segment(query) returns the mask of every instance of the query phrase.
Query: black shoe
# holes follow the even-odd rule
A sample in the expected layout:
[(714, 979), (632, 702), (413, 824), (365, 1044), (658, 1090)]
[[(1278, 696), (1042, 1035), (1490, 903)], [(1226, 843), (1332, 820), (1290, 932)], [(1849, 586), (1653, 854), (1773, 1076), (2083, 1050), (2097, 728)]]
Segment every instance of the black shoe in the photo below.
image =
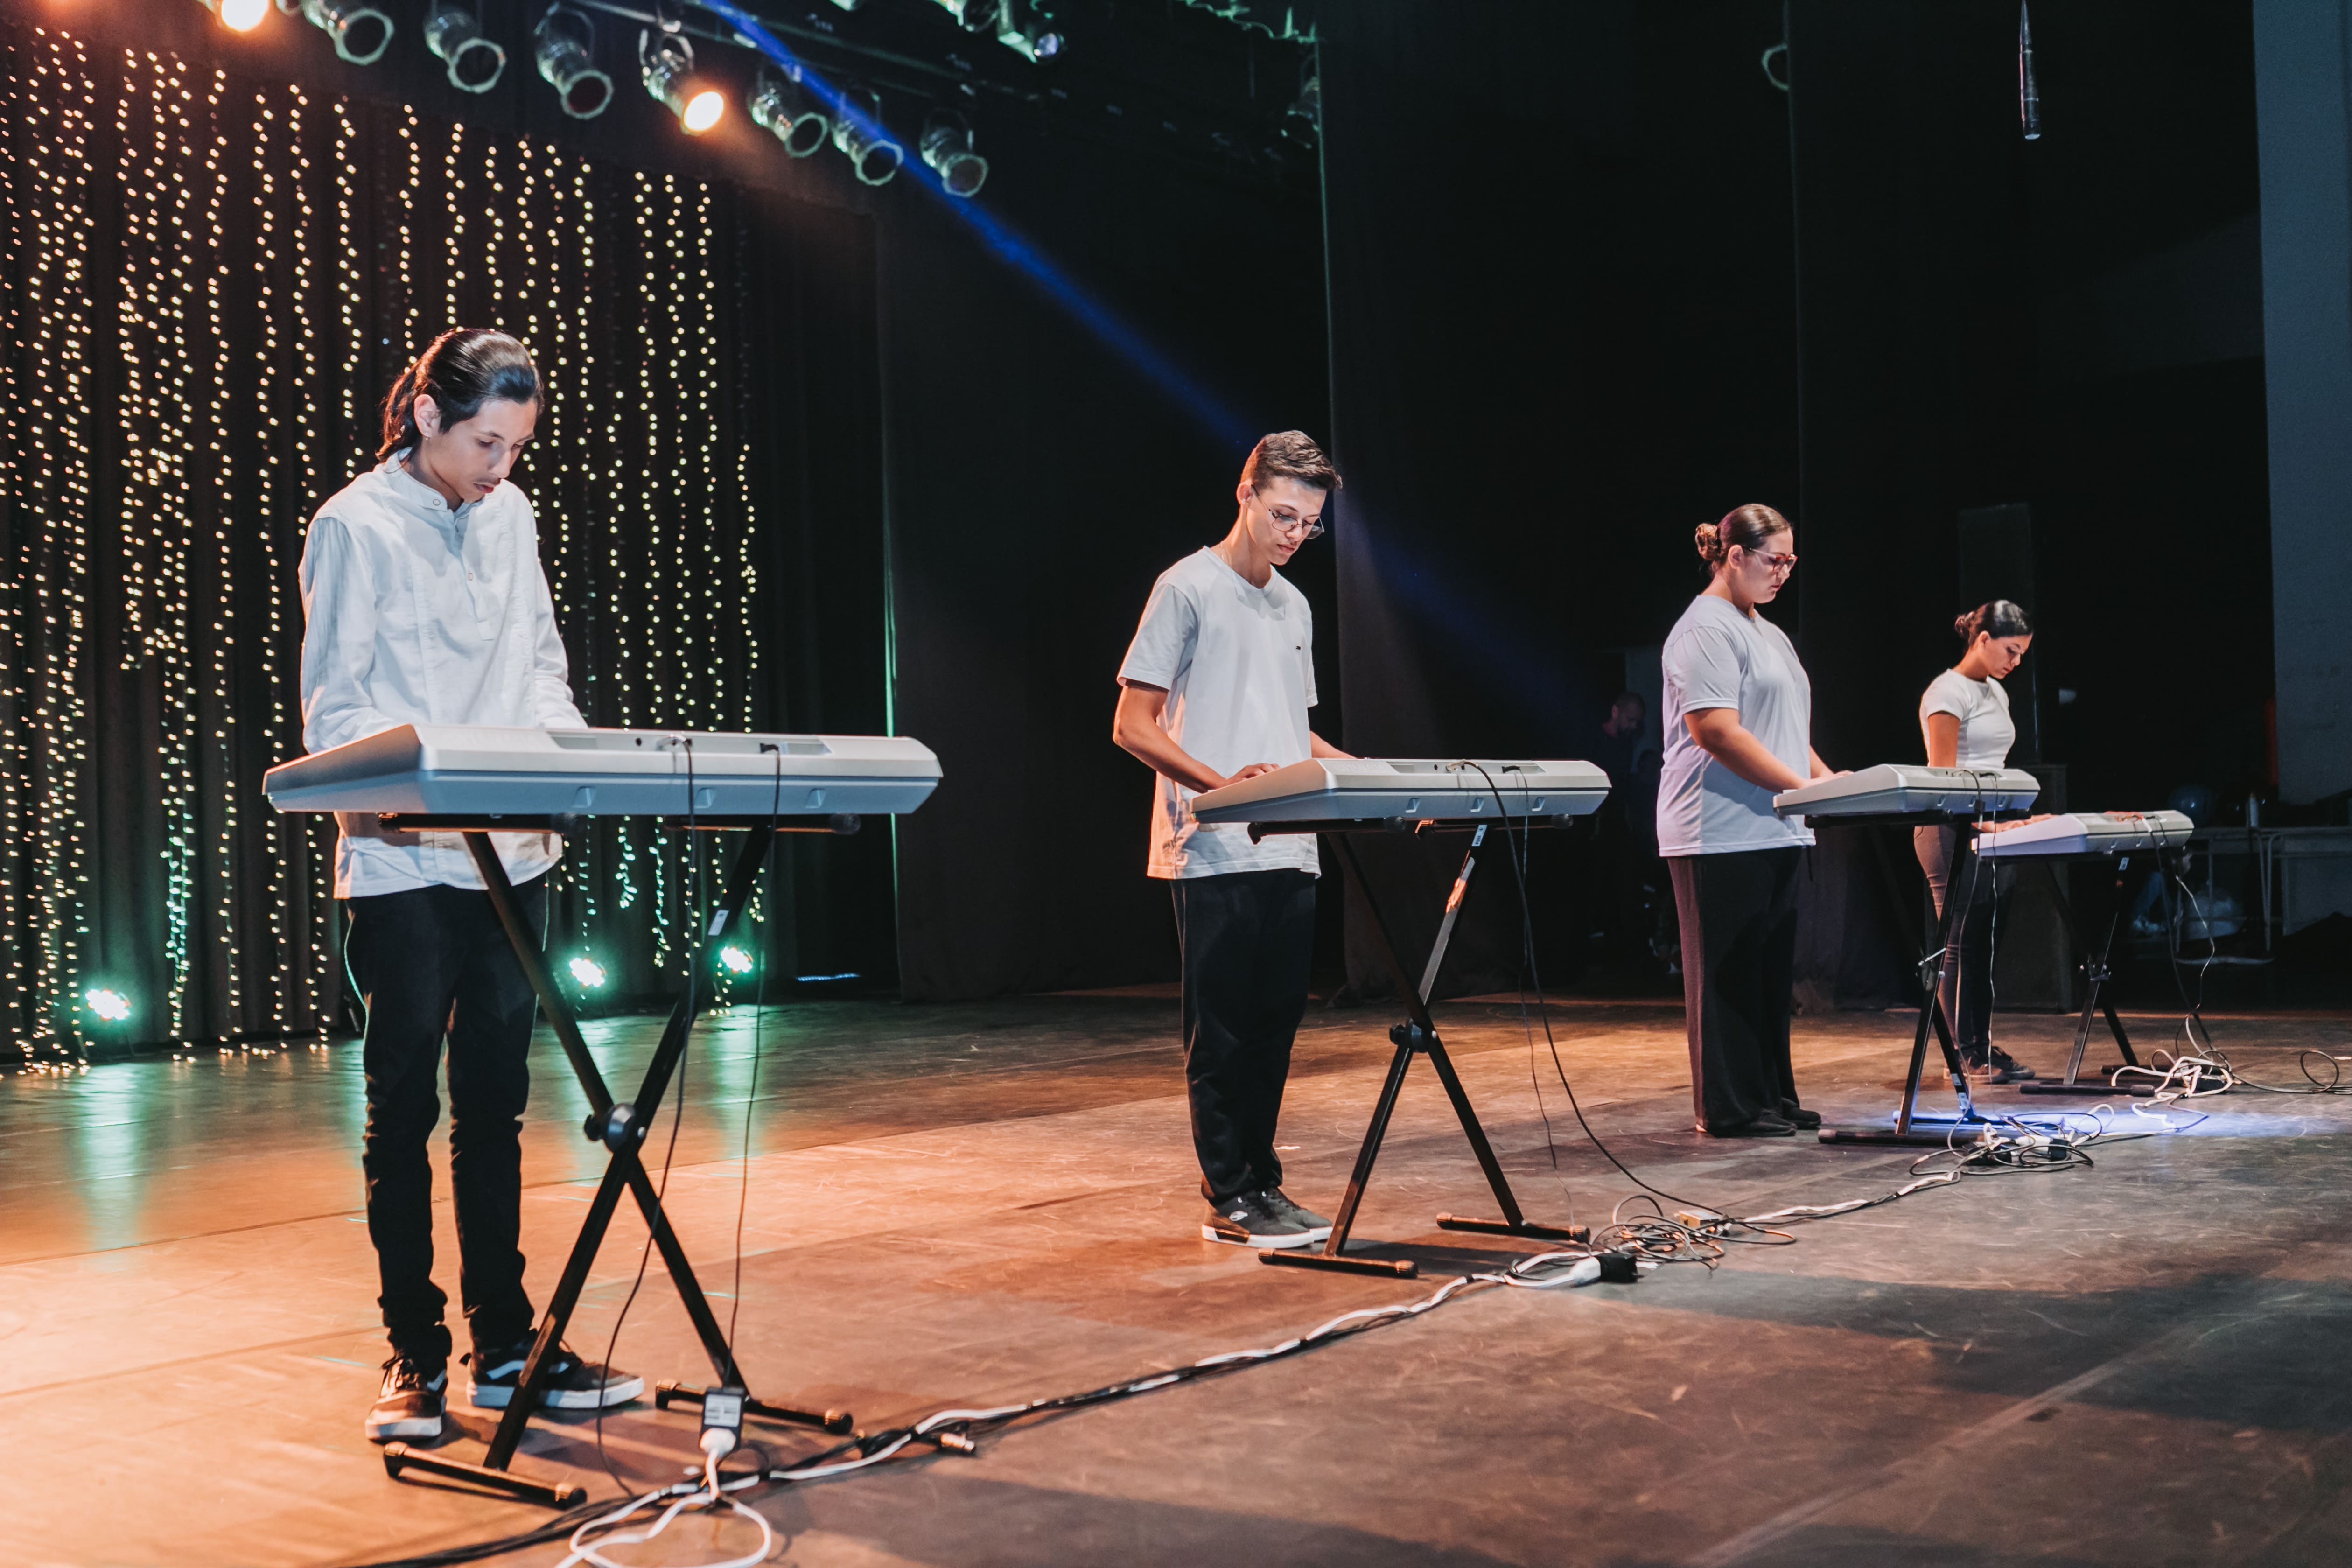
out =
[[(642, 1395), (645, 1385), (643, 1377), (583, 1362), (565, 1345), (560, 1344), (541, 1379), (538, 1402), (541, 1408), (593, 1410), (618, 1405)], [(526, 1339), (500, 1352), (476, 1352), (467, 1359), (471, 1369), (468, 1390), (469, 1402), (477, 1408), (504, 1409), (511, 1404), (533, 1342)]]
[(1962, 1047), (1959, 1053), (1964, 1074), (1969, 1079), (1986, 1085), (1997, 1085), (2027, 1080), (2034, 1076), (2032, 1069), (2023, 1068), (2001, 1051), (1981, 1047)]
[(1312, 1239), (1307, 1226), (1273, 1209), (1259, 1193), (1244, 1193), (1213, 1207), (1201, 1226), (1202, 1239), (1264, 1249), (1284, 1249), (1310, 1246)]
[(1257, 1194), (1263, 1205), (1272, 1213), (1303, 1227), (1310, 1241), (1321, 1241), (1328, 1237), (1332, 1228), (1331, 1221), (1297, 1204), (1277, 1187), (1267, 1187)]
[(367, 1439), (377, 1442), (437, 1438), (442, 1435), (446, 1405), (446, 1363), (395, 1353), (383, 1363), (384, 1374), (379, 1397), (368, 1414), (365, 1428)]
[(1775, 1114), (1765, 1113), (1749, 1121), (1727, 1126), (1700, 1125), (1698, 1130), (1712, 1137), (1748, 1139), (1793, 1136), (1797, 1130), (1795, 1124)]
[(1800, 1131), (1818, 1130), (1823, 1120), (1819, 1112), (1802, 1108), (1794, 1101), (1784, 1100), (1780, 1103), (1780, 1117)]

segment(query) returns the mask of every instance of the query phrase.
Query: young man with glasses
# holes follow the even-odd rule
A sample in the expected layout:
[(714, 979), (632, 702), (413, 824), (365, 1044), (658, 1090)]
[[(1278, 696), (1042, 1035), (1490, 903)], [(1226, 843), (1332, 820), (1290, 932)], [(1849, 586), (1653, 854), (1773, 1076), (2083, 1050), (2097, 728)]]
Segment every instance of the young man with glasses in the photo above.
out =
[(1171, 882), (1180, 938), (1182, 1033), (1192, 1133), (1210, 1212), (1200, 1229), (1204, 1239), (1262, 1248), (1304, 1247), (1328, 1236), (1329, 1223), (1284, 1195), (1275, 1133), (1296, 1031), (1305, 1010), (1313, 945), (1318, 850), (1313, 836), (1275, 836), (1253, 845), (1244, 825), (1200, 825), (1189, 814), (1190, 796), (1309, 758), (1348, 756), (1312, 732), (1307, 711), (1317, 702), (1308, 603), (1276, 569), (1324, 530), (1320, 515), (1340, 476), (1303, 432), (1269, 434), (1250, 453), (1235, 491), (1238, 510), (1226, 537), (1171, 566), (1157, 581), (1122, 667), (1113, 739), (1158, 773), (1148, 875)]

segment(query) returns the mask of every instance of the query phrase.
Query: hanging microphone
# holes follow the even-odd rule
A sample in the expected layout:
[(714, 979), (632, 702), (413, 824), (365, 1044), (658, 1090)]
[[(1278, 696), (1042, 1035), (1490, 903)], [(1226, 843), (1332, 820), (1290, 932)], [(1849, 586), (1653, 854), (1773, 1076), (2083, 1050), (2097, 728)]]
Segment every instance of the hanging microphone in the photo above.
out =
[(2024, 140), (2038, 140), (2042, 132), (2038, 94), (2033, 69), (2033, 48), (2026, 0), (2021, 0), (2018, 42), (2018, 58), (2021, 122)]

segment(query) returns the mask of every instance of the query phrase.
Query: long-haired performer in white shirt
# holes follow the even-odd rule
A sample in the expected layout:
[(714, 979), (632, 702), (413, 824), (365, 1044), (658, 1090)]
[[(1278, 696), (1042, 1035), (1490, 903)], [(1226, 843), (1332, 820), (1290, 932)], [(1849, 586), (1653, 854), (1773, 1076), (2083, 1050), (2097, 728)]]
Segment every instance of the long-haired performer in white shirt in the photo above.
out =
[[(2032, 633), (2025, 611), (2009, 600), (1992, 600), (1958, 617), (1953, 626), (1966, 650), (1958, 662), (1931, 680), (1919, 703), (1919, 717), (1929, 766), (1991, 770), (2003, 769), (2017, 733), (2002, 682), (2018, 666), (2032, 644)], [(1969, 901), (1956, 964), (1945, 966), (1942, 994), (1945, 1014), (1955, 1028), (1964, 1068), (1970, 1075), (1996, 1084), (2033, 1079), (2035, 1073), (1990, 1044), (1993, 952), (1991, 935), (2007, 887), (2005, 870), (1976, 861), (1959, 870), (1960, 892)], [(1951, 887), (1958, 831), (1947, 826), (1914, 828), (1915, 852), (1930, 886), (1937, 920), (1942, 921)]]
[[(369, 1231), (379, 1256), (382, 1312), (393, 1352), (365, 1429), (370, 1439), (435, 1437), (442, 1431), (450, 1335), (442, 1317), (446, 1297), (434, 1283), (429, 1136), (439, 1114), (436, 1079), (445, 1035), (448, 1047), (450, 1173), (461, 1255), (460, 1286), (472, 1343), (470, 1397), (478, 1407), (509, 1403), (533, 1333), (519, 1244), (520, 1123), (528, 1095), (527, 1054), (537, 1005), (459, 835), (386, 835), (366, 816), (342, 814), (335, 863), (335, 895), (345, 902), (345, 961), (366, 1010), (364, 1170)], [(316, 752), (412, 721), (581, 729), (528, 498), (506, 478), (533, 431), (543, 401), (539, 374), (523, 345), (503, 333), (466, 328), (442, 334), (399, 380), (386, 400), (380, 463), (322, 504), (309, 531), (299, 575), (306, 618), (300, 673), (305, 745)], [(561, 844), (545, 834), (493, 836), (523, 914), (543, 936), (546, 879)], [(635, 1397), (643, 1380), (581, 1362), (566, 1351), (555, 1361), (544, 1404), (588, 1409)]]
[(1710, 582), (1676, 623), (1663, 649), (1664, 752), (1657, 804), (1659, 854), (1667, 858), (1679, 915), (1696, 1121), (1699, 1131), (1717, 1137), (1786, 1136), (1822, 1119), (1798, 1103), (1790, 1049), (1800, 850), (1814, 841), (1809, 828), (1774, 814), (1772, 796), (1832, 772), (1810, 745), (1811, 683), (1789, 638), (1757, 609), (1775, 598), (1796, 563), (1790, 524), (1770, 507), (1748, 504), (1696, 530), (1696, 547), (1710, 569)]
[(1315, 756), (1347, 756), (1311, 731), (1308, 710), (1316, 704), (1310, 606), (1276, 568), (1323, 531), (1320, 516), (1339, 475), (1303, 432), (1269, 434), (1252, 450), (1236, 488), (1237, 513), (1224, 539), (1182, 559), (1158, 578), (1121, 668), (1113, 740), (1157, 772), (1148, 875), (1171, 881), (1179, 932), (1182, 1033), (1192, 1133), (1210, 1210), (1200, 1229), (1203, 1238), (1261, 1248), (1299, 1247), (1328, 1236), (1329, 1222), (1286, 1197), (1275, 1137), (1296, 1031), (1305, 1010), (1312, 959), (1318, 848), (1313, 836), (1271, 836), (1253, 845), (1243, 825), (1201, 825), (1190, 816), (1190, 796)]

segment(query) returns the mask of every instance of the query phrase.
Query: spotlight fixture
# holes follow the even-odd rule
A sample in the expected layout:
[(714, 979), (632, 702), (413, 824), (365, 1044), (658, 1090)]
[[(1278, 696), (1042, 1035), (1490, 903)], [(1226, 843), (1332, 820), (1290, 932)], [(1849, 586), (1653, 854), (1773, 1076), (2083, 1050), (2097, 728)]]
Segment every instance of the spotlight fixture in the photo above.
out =
[(722, 948), (718, 956), (719, 964), (730, 974), (744, 975), (751, 973), (756, 964), (750, 954), (739, 946), (730, 944)]
[(597, 117), (608, 107), (614, 89), (611, 78), (593, 66), (593, 26), (585, 14), (561, 5), (551, 5), (533, 31), (533, 54), (540, 75), (558, 91), (564, 112), (571, 117), (583, 120)]
[(881, 121), (880, 97), (872, 88), (845, 85), (840, 95), (840, 108), (831, 129), (835, 145), (851, 159), (856, 176), (862, 183), (874, 186), (885, 184), (896, 174), (905, 157), (903, 147), (888, 139)]
[(603, 966), (586, 955), (577, 955), (569, 960), (568, 968), (575, 981), (584, 989), (597, 989), (602, 987), (607, 980), (607, 973)]
[(113, 989), (105, 987), (93, 987), (85, 992), (84, 1001), (90, 1013), (102, 1022), (115, 1024), (128, 1021), (132, 1014), (132, 1007), (128, 998)]
[(225, 26), (235, 31), (248, 31), (258, 26), (268, 14), (270, 7), (268, 0), (201, 0), (207, 9), (216, 15)]
[(506, 53), (501, 46), (483, 35), (480, 20), (472, 6), (462, 0), (433, 0), (425, 23), (425, 34), (429, 52), (446, 63), (448, 81), (461, 91), (485, 93), (496, 86), (506, 66)]
[(1319, 134), (1320, 121), (1319, 75), (1313, 74), (1311, 59), (1297, 97), (1286, 111), (1281, 132), (1284, 136), (1308, 147), (1314, 146)]
[(976, 195), (987, 177), (989, 163), (973, 150), (973, 133), (962, 116), (951, 109), (938, 109), (928, 117), (919, 145), (923, 161), (939, 174), (943, 190), (950, 195), (967, 199)]
[(747, 106), (752, 121), (773, 133), (791, 158), (809, 157), (822, 148), (831, 134), (831, 121), (803, 88), (797, 75), (763, 68)]
[(391, 17), (361, 0), (276, 0), (281, 12), (298, 14), (329, 34), (341, 58), (364, 67), (375, 63), (387, 49), (395, 30)]
[(1060, 58), (1066, 43), (1062, 34), (1039, 25), (1037, 9), (1026, 0), (995, 0), (993, 30), (998, 41), (1035, 63), (1045, 64)]
[(640, 36), (641, 79), (647, 93), (671, 110), (687, 133), (699, 135), (716, 125), (724, 113), (725, 98), (714, 89), (697, 79), (691, 43), (681, 35), (647, 33)]

